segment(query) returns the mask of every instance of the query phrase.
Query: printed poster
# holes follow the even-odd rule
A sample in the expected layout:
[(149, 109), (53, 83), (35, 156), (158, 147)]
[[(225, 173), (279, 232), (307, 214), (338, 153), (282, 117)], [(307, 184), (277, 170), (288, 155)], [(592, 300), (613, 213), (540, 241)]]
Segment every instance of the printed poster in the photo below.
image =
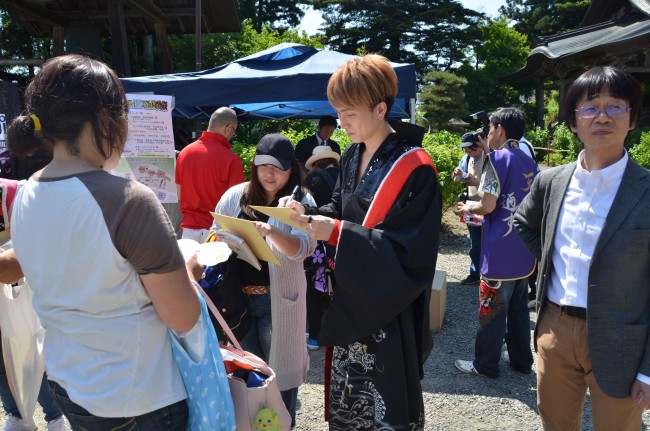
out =
[(123, 154), (118, 166), (113, 170), (113, 174), (138, 181), (151, 188), (162, 203), (174, 203), (178, 202), (177, 190), (174, 178), (175, 166), (175, 150), (171, 114), (173, 106), (173, 96), (141, 94), (126, 94), (129, 106), (128, 123), (128, 136)]

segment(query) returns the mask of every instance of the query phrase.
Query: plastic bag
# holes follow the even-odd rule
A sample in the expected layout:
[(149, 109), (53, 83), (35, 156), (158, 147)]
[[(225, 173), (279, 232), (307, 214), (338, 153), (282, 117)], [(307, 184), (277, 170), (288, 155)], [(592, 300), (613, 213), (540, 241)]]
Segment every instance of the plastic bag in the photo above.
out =
[(0, 294), (0, 327), (2, 334), (1, 340), (5, 365), (10, 387), (20, 413), (26, 425), (36, 427), (33, 418), (45, 368), (43, 353), (44, 330), (32, 305), (32, 290), (23, 278), (21, 281), (13, 285), (1, 284), (2, 290)]

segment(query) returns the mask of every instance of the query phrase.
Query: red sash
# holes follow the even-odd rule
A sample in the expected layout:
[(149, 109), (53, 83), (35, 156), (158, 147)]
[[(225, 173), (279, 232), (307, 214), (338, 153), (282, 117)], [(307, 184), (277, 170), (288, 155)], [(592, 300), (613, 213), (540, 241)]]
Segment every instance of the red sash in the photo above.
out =
[[(380, 185), (363, 222), (363, 226), (369, 228), (373, 228), (383, 220), (394, 203), (406, 182), (415, 169), (421, 166), (431, 166), (437, 177), (437, 170), (429, 155), (422, 148), (415, 148), (403, 154), (394, 164)], [(331, 375), (331, 368), (333, 356), (333, 346), (326, 346), (325, 354), (324, 373), (325, 401), (325, 420), (329, 421), (329, 399)]]

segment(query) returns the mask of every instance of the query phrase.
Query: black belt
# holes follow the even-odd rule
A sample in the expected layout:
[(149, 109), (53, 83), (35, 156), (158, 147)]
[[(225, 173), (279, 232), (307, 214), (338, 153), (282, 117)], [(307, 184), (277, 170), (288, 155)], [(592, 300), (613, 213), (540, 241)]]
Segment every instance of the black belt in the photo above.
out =
[(586, 321), (587, 315), (587, 308), (578, 307), (563, 305), (559, 305), (549, 300), (548, 303), (558, 308), (559, 308), (560, 312), (572, 317), (578, 318)]

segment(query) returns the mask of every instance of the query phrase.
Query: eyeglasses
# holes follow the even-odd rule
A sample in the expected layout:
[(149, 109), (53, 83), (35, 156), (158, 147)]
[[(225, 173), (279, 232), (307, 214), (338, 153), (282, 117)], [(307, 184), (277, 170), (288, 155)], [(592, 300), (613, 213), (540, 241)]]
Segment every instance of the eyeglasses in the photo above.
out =
[(596, 106), (588, 105), (575, 110), (580, 117), (584, 119), (593, 119), (598, 117), (604, 112), (608, 118), (615, 119), (622, 118), (633, 108), (625, 106), (612, 105), (607, 107), (603, 110)]

